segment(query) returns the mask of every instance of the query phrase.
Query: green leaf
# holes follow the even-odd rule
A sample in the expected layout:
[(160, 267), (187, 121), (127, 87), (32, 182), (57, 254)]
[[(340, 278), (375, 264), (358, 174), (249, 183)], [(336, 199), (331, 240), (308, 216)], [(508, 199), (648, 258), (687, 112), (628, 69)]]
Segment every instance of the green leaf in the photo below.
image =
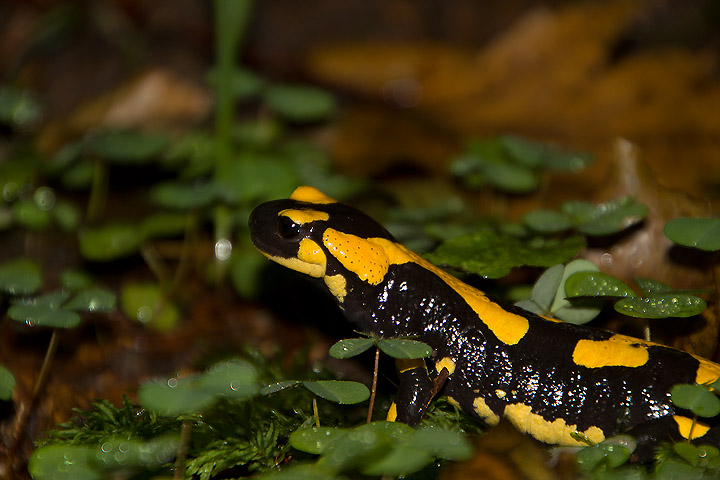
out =
[(289, 442), (292, 447), (303, 452), (319, 455), (327, 451), (329, 447), (339, 439), (348, 433), (347, 429), (335, 427), (315, 427), (311, 428), (302, 428), (295, 431), (289, 436)]
[(304, 381), (303, 386), (319, 397), (341, 404), (353, 404), (363, 402), (369, 398), (370, 392), (366, 386), (360, 383), (348, 381), (327, 380), (325, 381)]
[(673, 387), (670, 392), (672, 401), (676, 407), (689, 410), (694, 414), (698, 416), (708, 418), (717, 416), (720, 412), (720, 399), (706, 388), (698, 385), (680, 384)]
[(577, 272), (585, 271), (592, 272), (597, 272), (598, 268), (594, 263), (584, 259), (576, 259), (566, 265), (564, 269), (562, 278), (557, 290), (556, 295), (550, 308), (550, 313), (557, 318), (566, 322), (580, 325), (587, 323), (593, 319), (599, 314), (603, 307), (603, 301), (598, 299), (574, 299), (572, 302), (567, 299), (568, 296), (566, 291), (568, 278)]
[(414, 359), (425, 358), (432, 354), (433, 348), (422, 342), (414, 340), (396, 339), (381, 339), (377, 344), (382, 352), (394, 358), (405, 359)]
[(707, 251), (715, 251), (720, 250), (720, 218), (696, 218), (684, 217), (671, 220), (664, 226), (664, 232), (667, 237), (674, 242), (680, 245), (692, 247)]
[(648, 318), (688, 317), (700, 314), (707, 306), (706, 302), (702, 299), (692, 295), (676, 292), (668, 292), (670, 293), (656, 294), (646, 297), (634, 297), (622, 299), (615, 304), (615, 310), (623, 314), (635, 317)]
[(58, 202), (51, 211), (53, 218), (63, 231), (68, 232), (77, 230), (82, 220), (82, 215), (76, 206), (68, 202)]
[(80, 161), (72, 165), (61, 173), (60, 180), (61, 184), (66, 188), (70, 190), (81, 190), (89, 188), (92, 184), (92, 180), (95, 172), (95, 167), (92, 162), (86, 160), (84, 161)]
[(300, 381), (296, 380), (290, 380), (286, 381), (282, 381), (271, 384), (264, 387), (259, 391), (260, 395), (270, 395), (286, 389), (292, 387), (301, 383)]
[(27, 295), (32, 293), (39, 289), (42, 284), (42, 279), (39, 266), (34, 261), (27, 259), (16, 259), (0, 265), (0, 290), (13, 295)]
[(69, 299), (70, 295), (69, 293), (62, 291), (56, 291), (30, 298), (24, 298), (16, 301), (13, 303), (19, 305), (45, 307), (55, 309), (59, 308)]
[(306, 464), (294, 463), (278, 471), (271, 471), (267, 473), (261, 474), (257, 477), (260, 480), (346, 480), (347, 477), (338, 475), (328, 471), (328, 469), (318, 465), (316, 463)]
[(631, 297), (637, 296), (630, 287), (620, 280), (608, 274), (602, 272), (580, 271), (569, 276), (566, 282), (565, 290), (568, 297), (590, 296)]
[(72, 269), (68, 269), (61, 274), (60, 281), (62, 287), (67, 290), (74, 292), (84, 289), (89, 288), (93, 282), (92, 278), (88, 273), (78, 270)]
[(353, 429), (336, 439), (324, 452), (323, 456), (318, 460), (317, 465), (334, 471), (344, 471), (362, 467), (370, 461), (379, 458), (388, 452), (392, 444), (391, 437), (381, 430), (365, 425)]
[(11, 399), (12, 395), (12, 391), (16, 383), (15, 379), (13, 375), (7, 368), (0, 364), (0, 400), (7, 401)]
[(184, 213), (173, 213), (163, 212), (153, 214), (143, 219), (139, 228), (143, 238), (171, 237), (178, 236), (184, 233), (188, 224), (188, 214)]
[(573, 221), (565, 214), (550, 210), (538, 210), (527, 213), (523, 218), (523, 224), (529, 228), (539, 233), (548, 234), (556, 233), (565, 231), (573, 227)]
[(594, 445), (584, 448), (577, 452), (577, 457), (578, 461), (586, 471), (593, 471), (601, 464), (605, 465), (607, 468), (614, 469), (626, 463), (629, 459), (631, 453), (629, 449), (621, 445), (613, 444), (603, 444)]
[(532, 300), (528, 299), (524, 299), (526, 300), (521, 300), (515, 303), (514, 305), (536, 315), (547, 315), (549, 312)]
[(592, 160), (592, 156), (583, 153), (568, 151), (547, 143), (533, 141), (513, 135), (503, 135), (500, 139), (501, 144), (509, 156), (519, 163), (535, 168), (542, 168), (578, 172), (584, 169)]
[(562, 208), (565, 213), (571, 216), (577, 225), (578, 230), (587, 235), (596, 236), (614, 234), (638, 223), (647, 216), (648, 210), (646, 206), (637, 203), (630, 197), (623, 197), (616, 200), (596, 205), (585, 202), (574, 201), (565, 203)]
[(170, 300), (166, 299), (159, 286), (149, 283), (136, 283), (134, 284), (128, 284), (122, 289), (120, 304), (123, 311), (129, 317), (154, 328), (161, 331), (165, 331), (171, 329), (178, 323), (180, 315), (179, 310)]
[(235, 203), (246, 204), (258, 201), (258, 199), (287, 197), (297, 185), (297, 174), (290, 164), (284, 159), (269, 155), (250, 152), (239, 153), (231, 167), (231, 171), (220, 186), (225, 191), (234, 192), (235, 198), (228, 199), (228, 203)]
[(662, 282), (655, 280), (639, 277), (635, 277), (634, 281), (643, 292), (643, 293), (648, 294), (663, 293), (672, 291), (672, 288), (668, 285)]
[[(263, 79), (252, 71), (242, 68), (235, 68), (231, 71), (230, 80), (232, 88), (232, 95), (237, 100), (242, 100), (250, 97), (254, 97), (260, 94), (265, 84)], [(208, 72), (208, 80), (210, 84), (217, 88), (218, 82), (218, 70), (214, 68)]]
[(671, 460), (667, 460), (659, 465), (655, 473), (654, 480), (700, 480), (707, 478), (700, 469), (690, 465)]
[(354, 338), (352, 339), (346, 339), (338, 341), (330, 348), (329, 352), (330, 356), (340, 359), (351, 358), (364, 352), (373, 346), (375, 342), (375, 339), (369, 338)]
[(490, 229), (484, 229), (479, 231), (453, 238), (444, 242), (433, 252), (425, 256), (434, 263), (446, 265), (489, 278), (499, 278), (508, 274), (512, 268), (525, 265), (543, 267), (547, 267), (567, 261), (584, 246), (584, 238), (577, 236), (569, 237), (558, 240), (538, 237), (527, 240), (522, 240), (507, 234), (502, 234)]
[(505, 153), (516, 162), (528, 167), (536, 169), (541, 168), (545, 156), (547, 148), (544, 143), (537, 142), (513, 135), (504, 135), (498, 138), (499, 143)]
[(242, 399), (251, 397), (259, 392), (259, 386), (257, 382), (257, 373), (255, 367), (251, 364), (243, 360), (230, 360), (212, 365), (207, 372), (198, 377), (197, 384), (198, 388), (202, 389), (208, 393), (236, 399)]
[(150, 191), (150, 198), (157, 204), (163, 207), (184, 210), (192, 209), (210, 206), (219, 200), (222, 196), (222, 189), (218, 184), (209, 182), (188, 184), (176, 182), (165, 182), (154, 186)]
[(51, 157), (50, 161), (44, 163), (43, 170), (46, 174), (52, 177), (56, 176), (67, 170), (68, 168), (80, 158), (85, 146), (84, 141), (75, 141), (64, 145)]
[(96, 462), (96, 452), (94, 448), (60, 444), (53, 444), (36, 449), (31, 455), (28, 464), (28, 470), (34, 480), (100, 480), (106, 477), (99, 467)]
[(450, 460), (464, 460), (470, 458), (473, 453), (473, 447), (467, 439), (457, 432), (437, 427), (431, 428), (420, 428), (415, 431), (410, 440), (412, 444), (415, 448), (428, 450), (435, 457)]
[(680, 456), (685, 461), (694, 466), (699, 465), (700, 461), (699, 448), (692, 444), (684, 442), (679, 442), (672, 445), (672, 447), (674, 452)]
[(125, 130), (107, 130), (99, 133), (87, 140), (86, 147), (88, 154), (97, 155), (115, 163), (146, 163), (159, 155), (169, 144), (168, 138), (164, 135)]
[(67, 303), (63, 307), (70, 310), (78, 310), (99, 313), (113, 311), (116, 307), (116, 298), (115, 294), (106, 290), (98, 288), (90, 288), (80, 292)]
[(387, 454), (374, 461), (368, 461), (366, 465), (361, 470), (364, 475), (375, 476), (389, 476), (396, 477), (408, 475), (418, 471), (427, 465), (433, 460), (433, 456), (426, 450), (417, 448), (413, 445), (408, 443), (404, 443), (399, 445), (395, 445)]
[(97, 261), (108, 261), (113, 260), (136, 253), (140, 246), (145, 240), (141, 232), (136, 226), (123, 224), (117, 224), (94, 228), (90, 228), (83, 230), (79, 233), (79, 245), (81, 254), (88, 260)]
[(175, 457), (180, 443), (179, 435), (173, 434), (164, 434), (144, 441), (137, 439), (129, 439), (125, 437), (113, 437), (106, 439), (97, 449), (96, 460), (107, 472), (122, 471), (135, 467), (150, 470), (157, 469), (169, 462)]
[(164, 380), (163, 379), (151, 381), (141, 384), (138, 390), (138, 401), (144, 407), (167, 416), (176, 416), (199, 412), (212, 405), (216, 400), (216, 396), (197, 386), (197, 377), (188, 377), (188, 378)]
[(38, 230), (46, 228), (50, 225), (51, 219), (51, 215), (49, 211), (41, 208), (33, 201), (20, 201), (13, 204), (12, 209), (13, 216), (19, 224), (29, 229)]
[(492, 185), (502, 191), (513, 193), (527, 193), (537, 188), (539, 182), (539, 178), (536, 172), (531, 169), (518, 165), (503, 163), (488, 163), (483, 167), (483, 172), (485, 176)]
[(58, 309), (45, 306), (29, 305), (13, 305), (8, 310), (8, 316), (16, 321), (25, 323), (29, 326), (42, 326), (56, 328), (63, 328), (68, 329), (76, 327), (80, 322), (80, 316), (76, 313), (71, 311)]
[(547, 269), (537, 280), (533, 287), (531, 295), (531, 300), (541, 308), (544, 314), (550, 312), (551, 305), (557, 296), (558, 289), (563, 279), (563, 273), (566, 268), (562, 265), (558, 264)]
[(0, 122), (6, 125), (10, 125), (17, 129), (24, 130), (28, 129), (40, 122), (42, 112), (39, 104), (31, 94), (27, 91), (5, 86), (0, 86)]
[(311, 122), (326, 119), (336, 111), (336, 105), (334, 97), (326, 91), (313, 87), (289, 85), (270, 85), (265, 91), (264, 98), (269, 107), (283, 117), (296, 122)]

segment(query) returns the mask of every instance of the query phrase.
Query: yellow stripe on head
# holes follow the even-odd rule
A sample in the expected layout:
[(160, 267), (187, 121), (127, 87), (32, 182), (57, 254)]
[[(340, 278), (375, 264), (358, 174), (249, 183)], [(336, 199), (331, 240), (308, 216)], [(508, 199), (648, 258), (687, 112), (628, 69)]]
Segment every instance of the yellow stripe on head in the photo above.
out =
[(286, 209), (279, 212), (277, 216), (286, 216), (298, 224), (304, 224), (316, 221), (326, 221), (330, 218), (328, 213), (315, 210)]
[(271, 260), (290, 269), (319, 279), (325, 275), (327, 259), (320, 246), (315, 242), (306, 238), (301, 241), (299, 245), (297, 257), (284, 257), (271, 255), (261, 251), (261, 253)]
[(313, 187), (307, 186), (301, 186), (296, 188), (289, 198), (293, 200), (310, 203), (325, 204), (338, 202), (334, 199), (329, 197)]

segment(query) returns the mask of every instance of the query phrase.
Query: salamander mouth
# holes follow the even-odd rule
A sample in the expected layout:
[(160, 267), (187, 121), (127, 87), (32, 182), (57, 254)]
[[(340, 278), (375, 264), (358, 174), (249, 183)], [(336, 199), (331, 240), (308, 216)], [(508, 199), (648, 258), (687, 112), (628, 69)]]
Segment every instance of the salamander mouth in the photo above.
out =
[(286, 200), (277, 200), (264, 203), (255, 208), (250, 215), (248, 222), (251, 240), (257, 249), (267, 256), (268, 255), (276, 257), (293, 257), (295, 253), (288, 250), (288, 242), (279, 235), (278, 228), (278, 213), (293, 204)]

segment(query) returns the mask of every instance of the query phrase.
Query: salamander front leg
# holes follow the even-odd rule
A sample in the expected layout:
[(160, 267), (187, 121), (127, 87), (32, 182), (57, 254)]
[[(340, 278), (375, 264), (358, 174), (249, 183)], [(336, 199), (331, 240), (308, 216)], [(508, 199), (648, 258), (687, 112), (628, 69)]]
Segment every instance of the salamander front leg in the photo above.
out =
[(398, 420), (413, 426), (419, 423), (430, 401), (437, 390), (435, 382), (431, 379), (424, 359), (397, 359), (396, 364), (399, 376), (399, 387), (395, 400), (389, 409), (387, 420), (392, 421)]

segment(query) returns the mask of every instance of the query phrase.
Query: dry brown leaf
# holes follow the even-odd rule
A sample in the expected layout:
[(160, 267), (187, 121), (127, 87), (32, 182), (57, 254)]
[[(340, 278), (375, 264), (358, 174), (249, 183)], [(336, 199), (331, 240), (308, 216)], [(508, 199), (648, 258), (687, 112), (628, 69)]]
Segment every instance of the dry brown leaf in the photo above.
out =
[(175, 73), (165, 69), (155, 69), (143, 73), (109, 92), (78, 107), (68, 119), (50, 124), (39, 134), (38, 145), (43, 152), (53, 151), (70, 138), (77, 136), (90, 129), (100, 127), (146, 129), (160, 129), (164, 131), (171, 131), (180, 127), (196, 124), (207, 117), (211, 106), (211, 97), (207, 90), (192, 83)]
[[(600, 266), (602, 270), (628, 282), (637, 276), (661, 281), (677, 289), (706, 289), (716, 291), (715, 278), (720, 278), (713, 274), (714, 267), (720, 275), (720, 266), (708, 266), (708, 255), (676, 247), (663, 233), (664, 226), (671, 219), (683, 216), (707, 216), (711, 215), (709, 202), (663, 186), (657, 182), (652, 171), (641, 158), (638, 148), (627, 140), (619, 139), (614, 143), (615, 155), (611, 171), (605, 182), (606, 187), (597, 194), (596, 201), (606, 201), (629, 195), (648, 207), (649, 213), (643, 224), (607, 248), (590, 248), (586, 253), (586, 257)], [(657, 340), (706, 357), (712, 356), (717, 344), (720, 320), (716, 314), (716, 302), (710, 302), (710, 306), (700, 318), (651, 322), (650, 327)]]
[[(393, 117), (396, 109), (411, 107), (402, 120), (420, 124), (430, 134), (416, 137), (413, 144), (404, 139), (392, 148), (396, 157), (411, 162), (424, 143), (446, 142), (445, 150), (456, 148), (465, 137), (509, 132), (556, 141), (608, 157), (612, 139), (621, 135), (639, 144), (662, 182), (691, 192), (707, 187), (710, 179), (720, 178), (720, 114), (720, 84), (715, 73), (719, 60), (715, 52), (662, 47), (634, 51), (619, 59), (613, 58), (614, 48), (651, 7), (650, 2), (615, 1), (609, 2), (577, 2), (554, 9), (543, 7), (531, 9), (478, 53), (446, 45), (411, 45), (361, 44), (318, 48), (310, 57), (307, 70), (318, 79), (386, 104), (386, 109), (378, 106), (376, 122), (385, 123), (386, 142), (394, 142), (396, 130), (408, 127), (388, 125), (380, 117)], [(343, 150), (342, 164), (363, 163), (376, 149), (386, 156), (388, 145), (361, 138), (364, 131), (341, 130), (335, 140), (341, 145), (351, 135), (356, 143), (368, 142), (360, 155)], [(410, 85), (417, 103), (407, 105), (395, 101), (386, 94), (395, 85)], [(419, 163), (441, 166), (449, 159), (422, 156)], [(679, 157), (692, 166), (676, 176)], [(599, 188), (602, 176), (592, 173), (591, 184)], [(374, 121), (366, 115), (363, 122)]]

